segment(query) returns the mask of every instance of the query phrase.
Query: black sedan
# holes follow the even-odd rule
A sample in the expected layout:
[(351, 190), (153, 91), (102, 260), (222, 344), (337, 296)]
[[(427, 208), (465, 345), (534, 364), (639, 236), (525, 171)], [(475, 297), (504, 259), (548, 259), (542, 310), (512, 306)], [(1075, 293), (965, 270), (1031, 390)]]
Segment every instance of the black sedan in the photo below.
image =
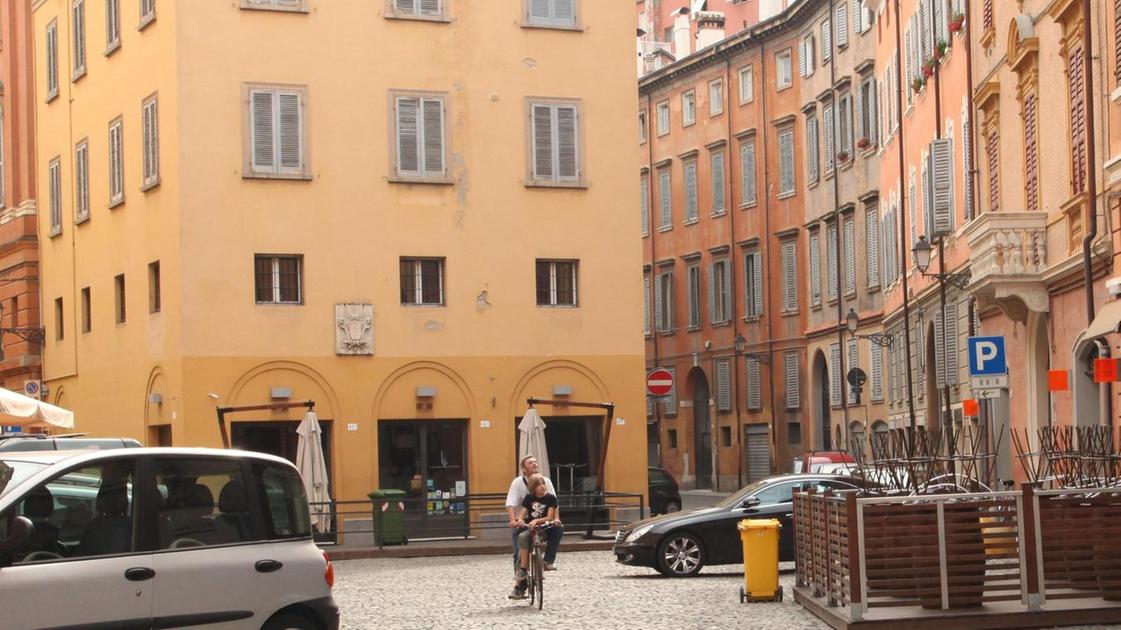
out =
[(858, 481), (848, 477), (831, 475), (787, 475), (765, 479), (749, 485), (713, 507), (663, 515), (628, 524), (618, 531), (613, 549), (617, 562), (630, 565), (651, 567), (670, 577), (687, 577), (695, 575), (706, 565), (742, 564), (743, 558), (740, 536), (736, 524), (744, 518), (777, 518), (781, 523), (779, 561), (794, 561), (793, 492), (813, 489), (818, 491), (855, 489)]

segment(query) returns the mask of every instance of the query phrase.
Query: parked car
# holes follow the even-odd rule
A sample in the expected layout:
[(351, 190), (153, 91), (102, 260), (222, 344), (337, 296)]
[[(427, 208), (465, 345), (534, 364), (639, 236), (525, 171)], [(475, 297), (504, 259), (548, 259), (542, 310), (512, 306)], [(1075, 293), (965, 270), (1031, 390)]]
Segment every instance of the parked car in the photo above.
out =
[(0, 435), (0, 453), (17, 452), (42, 451), (132, 448), (137, 448), (143, 446), (137, 440), (129, 438), (89, 438), (82, 434), (59, 436), (49, 436), (42, 434), (27, 434), (21, 433)]
[(851, 454), (846, 451), (840, 450), (818, 450), (816, 451), (808, 451), (800, 458), (794, 460), (791, 472), (796, 474), (803, 473), (815, 474), (823, 472), (821, 469), (823, 465), (834, 464), (855, 464), (855, 461)]
[(682, 502), (679, 490), (679, 485), (674, 476), (667, 470), (656, 467), (648, 467), (648, 485), (649, 504), (652, 515), (671, 513), (680, 511), (682, 507)]
[(794, 561), (793, 493), (813, 488), (819, 491), (856, 489), (860, 482), (854, 478), (832, 475), (784, 475), (758, 481), (733, 494), (716, 506), (654, 517), (626, 525), (617, 532), (613, 549), (617, 562), (629, 565), (651, 567), (670, 577), (694, 577), (705, 565), (738, 564), (743, 563), (742, 546), (736, 524), (744, 518), (777, 518), (781, 524), (779, 551), (780, 561)]
[[(337, 630), (340, 616), (331, 594), (335, 574), (329, 558), (313, 542), (309, 508), (299, 471), (286, 460), (258, 453), (230, 450), (171, 448), (134, 448), (110, 450), (0, 453), (0, 602), (5, 628), (76, 627), (170, 627), (261, 628), (265, 630)], [(53, 600), (49, 606), (20, 604), (39, 601), (46, 592), (66, 592), (74, 596)]]

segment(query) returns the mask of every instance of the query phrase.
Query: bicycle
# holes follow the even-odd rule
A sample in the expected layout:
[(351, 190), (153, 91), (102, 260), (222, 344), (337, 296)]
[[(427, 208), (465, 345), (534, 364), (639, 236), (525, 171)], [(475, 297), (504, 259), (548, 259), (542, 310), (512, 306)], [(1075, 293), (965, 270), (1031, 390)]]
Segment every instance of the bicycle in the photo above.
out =
[(537, 535), (553, 527), (551, 521), (530, 530), (531, 549), (528, 591), (530, 595), (530, 606), (536, 605), (540, 611), (543, 606), (544, 555), (547, 544), (547, 536)]

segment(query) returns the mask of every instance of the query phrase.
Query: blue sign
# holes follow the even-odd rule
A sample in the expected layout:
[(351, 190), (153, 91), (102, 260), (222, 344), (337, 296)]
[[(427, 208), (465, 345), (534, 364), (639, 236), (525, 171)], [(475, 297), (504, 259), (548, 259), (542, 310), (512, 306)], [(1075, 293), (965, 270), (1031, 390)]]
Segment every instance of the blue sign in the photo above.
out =
[(1007, 374), (1008, 370), (1005, 348), (1005, 339), (1001, 336), (991, 336), (987, 337), (969, 337), (968, 343), (969, 376), (989, 376)]

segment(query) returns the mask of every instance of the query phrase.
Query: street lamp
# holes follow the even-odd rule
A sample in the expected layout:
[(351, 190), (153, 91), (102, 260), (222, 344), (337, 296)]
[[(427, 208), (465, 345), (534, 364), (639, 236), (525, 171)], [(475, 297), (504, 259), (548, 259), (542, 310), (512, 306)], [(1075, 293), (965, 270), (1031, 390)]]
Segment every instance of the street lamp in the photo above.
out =
[(746, 339), (740, 334), (738, 332), (734, 339), (734, 344), (735, 354), (738, 356), (744, 353), (745, 348), (746, 344)]
[(849, 333), (853, 338), (866, 339), (877, 346), (885, 348), (890, 348), (893, 344), (893, 340), (891, 336), (880, 333), (874, 333), (867, 335), (856, 334), (859, 324), (859, 318), (854, 309), (850, 307), (846, 319), (846, 327)]
[[(970, 275), (966, 273), (926, 273), (930, 265), (933, 249), (925, 236), (920, 236), (918, 242), (913, 246), (912, 251), (915, 264), (921, 275), (949, 283), (961, 290), (965, 289), (970, 281)], [(941, 239), (938, 243), (941, 247)]]

